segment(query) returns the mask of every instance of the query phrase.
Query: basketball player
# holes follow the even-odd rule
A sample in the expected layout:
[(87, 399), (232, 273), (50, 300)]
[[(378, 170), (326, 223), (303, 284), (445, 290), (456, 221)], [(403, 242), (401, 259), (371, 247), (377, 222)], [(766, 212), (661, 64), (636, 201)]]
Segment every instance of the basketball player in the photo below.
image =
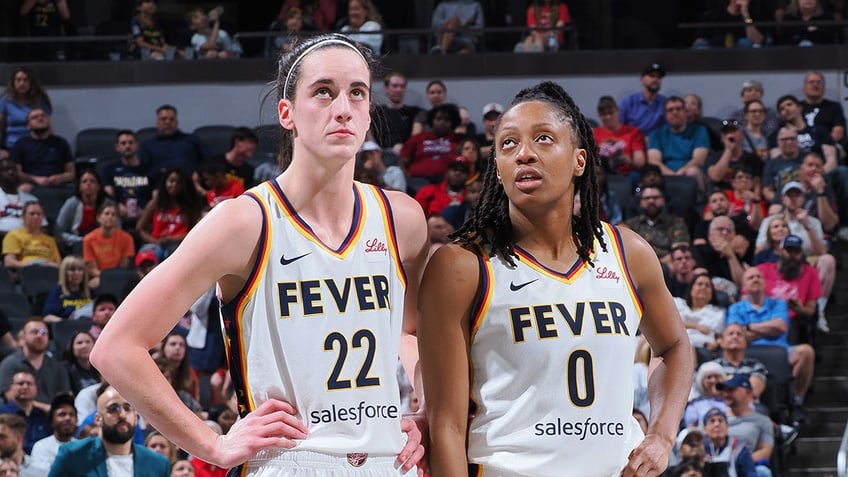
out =
[[(598, 220), (597, 151), (590, 126), (565, 90), (547, 81), (519, 93), (497, 124), (493, 149), (494, 166), (487, 169), (480, 205), (456, 233), (457, 241), (438, 250), (427, 265), (420, 291), (419, 343), (431, 442), (429, 460), (433, 477), (462, 475), (605, 476), (655, 476), (664, 471), (693, 377), (687, 336), (662, 277), (659, 263), (650, 246), (630, 230), (619, 230)], [(636, 334), (641, 329), (660, 361), (649, 380), (651, 418), (645, 437), (633, 417), (632, 373)], [(575, 194), (580, 194), (579, 217), (571, 213)]]
[[(283, 132), (281, 148), (285, 171), (279, 176), (219, 205), (191, 231), (177, 251), (146, 277), (119, 308), (93, 350), (92, 362), (154, 427), (192, 455), (223, 468), (240, 466), (234, 474), (256, 476), (330, 475), (335, 476), (383, 476), (414, 475), (423, 451), (418, 430), (411, 421), (401, 419), (396, 371), (402, 330), (413, 332), (416, 293), (427, 251), (426, 224), (420, 206), (404, 193), (386, 192), (353, 181), (355, 157), (370, 126), (371, 58), (368, 52), (342, 35), (312, 37), (281, 58), (277, 83), (278, 113)], [(146, 352), (169, 331), (197, 297), (217, 281), (219, 289), (231, 371), (242, 417), (225, 436), (218, 436), (181, 403)]]

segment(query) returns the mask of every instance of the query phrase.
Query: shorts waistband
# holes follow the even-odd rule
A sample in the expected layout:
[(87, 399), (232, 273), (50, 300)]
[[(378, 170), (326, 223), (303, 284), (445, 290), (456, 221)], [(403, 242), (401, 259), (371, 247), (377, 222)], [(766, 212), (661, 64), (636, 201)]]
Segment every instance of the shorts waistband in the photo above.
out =
[(388, 456), (371, 456), (366, 453), (350, 453), (341, 455), (302, 450), (278, 449), (266, 449), (256, 454), (248, 463), (249, 467), (260, 465), (264, 467), (277, 467), (284, 468), (300, 466), (329, 469), (341, 469), (364, 468), (374, 469), (381, 468), (400, 468), (396, 463), (396, 457)]

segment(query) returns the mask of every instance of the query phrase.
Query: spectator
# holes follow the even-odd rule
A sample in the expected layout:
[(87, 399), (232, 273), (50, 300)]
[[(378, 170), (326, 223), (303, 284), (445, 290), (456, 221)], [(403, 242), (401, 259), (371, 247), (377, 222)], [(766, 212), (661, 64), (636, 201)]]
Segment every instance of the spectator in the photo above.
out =
[[(65, 32), (64, 25), (71, 18), (67, 0), (26, 0), (21, 4), (19, 12), (21, 16), (26, 18), (29, 37), (55, 37), (64, 36)], [(37, 43), (29, 45), (27, 59), (39, 61), (65, 60), (65, 52), (60, 48), (61, 43), (53, 41), (49, 43)]]
[[(488, 103), (483, 107), (482, 116), (483, 132), (477, 135), (477, 141), (480, 146), (479, 154), (484, 161), (488, 159), (491, 150), (493, 146), (495, 124), (503, 112), (503, 106), (498, 103)], [(483, 169), (478, 167), (478, 170)]]
[[(802, 186), (797, 182), (790, 182), (784, 186), (782, 197), (783, 216), (791, 234), (800, 237), (804, 254), (816, 258), (810, 259), (817, 269), (822, 287), (822, 300), (818, 302), (823, 313), (835, 279), (836, 262), (834, 255), (828, 254), (821, 223), (817, 218), (810, 216), (803, 206), (805, 200), (802, 190)], [(770, 221), (777, 215), (773, 215), (764, 219), (757, 236), (756, 245), (758, 251), (766, 248), (766, 234)]]
[(619, 118), (621, 123), (637, 127), (642, 133), (646, 137), (665, 123), (664, 108), (666, 98), (659, 93), (662, 85), (662, 79), (666, 73), (664, 68), (656, 62), (644, 68), (642, 72), (641, 79), (642, 90), (622, 99), (619, 105)]
[[(533, 0), (526, 10), (526, 24), (531, 30), (526, 39), (516, 47), (516, 51), (530, 52), (557, 51), (565, 41), (562, 28), (572, 22), (567, 4), (559, 0)], [(553, 31), (544, 28), (556, 27), (558, 29)]]
[(188, 174), (180, 169), (169, 169), (164, 175), (164, 179), (161, 183), (154, 197), (143, 210), (137, 223), (136, 230), (145, 243), (141, 250), (149, 248), (155, 252), (159, 261), (167, 257), (179, 244), (188, 232), (200, 219), (204, 205), (202, 197), (198, 195)]
[(836, 28), (826, 25), (818, 25), (814, 23), (820, 22), (835, 21), (833, 14), (825, 11), (819, 0), (791, 0), (781, 21), (791, 23), (780, 26), (782, 44), (805, 47), (817, 45), (839, 43), (839, 32)]
[(0, 158), (7, 157), (11, 149), (19, 139), (29, 135), (28, 126), (28, 121), (29, 112), (35, 108), (40, 109), (48, 114), (52, 114), (52, 105), (50, 99), (33, 70), (25, 66), (15, 68), (7, 86), (0, 96)]
[(196, 8), (188, 12), (186, 17), (190, 30), (194, 32), (191, 38), (191, 44), (197, 57), (203, 59), (221, 59), (238, 58), (241, 53), (241, 48), (237, 41), (230, 37), (227, 31), (221, 28), (219, 16), (223, 9), (215, 8), (207, 14), (202, 8)]
[(167, 458), (170, 464), (174, 464), (177, 460), (177, 446), (160, 433), (155, 430), (148, 434), (144, 441), (145, 447)]
[[(382, 28), (381, 24), (382, 19), (376, 7), (371, 0), (348, 0), (348, 11), (347, 24), (342, 27), (340, 31), (352, 39), (356, 41), (364, 44), (370, 48), (374, 55), (380, 55), (382, 50), (383, 34), (379, 32)], [(379, 33), (367, 33), (369, 32), (377, 32)]]
[(26, 430), (26, 422), (24, 418), (15, 414), (0, 414), (0, 457), (4, 462), (3, 467), (13, 467), (4, 461), (10, 460), (18, 470), (20, 477), (34, 477), (43, 475), (39, 469), (35, 467), (34, 463), (28, 454), (24, 451), (22, 446), (24, 437)]
[(406, 176), (401, 168), (395, 165), (387, 166), (383, 160), (383, 151), (378, 144), (372, 141), (365, 141), (359, 153), (361, 165), (361, 171), (368, 180), (357, 179), (381, 187), (405, 192), (407, 188)]
[(42, 226), (45, 217), (42, 206), (37, 202), (26, 202), (23, 207), (23, 219), (24, 225), (7, 233), (3, 238), (2, 250), (4, 266), (9, 269), (18, 270), (25, 266), (37, 264), (37, 265), (58, 267), (61, 257), (55, 240), (43, 231)]
[(400, 156), (408, 177), (418, 177), (434, 184), (442, 181), (448, 165), (454, 157), (458, 139), (453, 132), (460, 120), (458, 108), (453, 104), (443, 104), (428, 111), (428, 124), (431, 130), (412, 135), (402, 148)]
[(744, 167), (753, 177), (762, 177), (763, 163), (755, 153), (745, 152), (744, 147), (745, 137), (741, 126), (735, 119), (727, 119), (722, 122), (720, 142), (723, 146), (721, 150), (715, 150), (710, 152), (706, 162), (707, 176), (713, 188), (730, 189), (736, 170)]
[(706, 130), (709, 138), (710, 150), (717, 151), (723, 149), (723, 145), (721, 141), (720, 131), (714, 129), (714, 127), (704, 121), (703, 110), (703, 100), (698, 94), (690, 93), (683, 96), (684, 105), (684, 109), (687, 121), (693, 124), (703, 126)]
[(130, 21), (130, 35), (132, 39), (130, 46), (130, 52), (137, 58), (159, 60), (172, 59), (176, 56), (183, 57), (183, 52), (177, 52), (173, 46), (167, 43), (164, 33), (154, 17), (157, 10), (157, 6), (155, 0), (136, 0), (136, 14)]
[(673, 247), (670, 253), (671, 259), (668, 266), (665, 278), (666, 285), (673, 297), (680, 298), (686, 298), (686, 294), (690, 287), (696, 276), (695, 269), (695, 261), (692, 255), (689, 244), (680, 244)]
[(93, 169), (88, 169), (81, 172), (77, 182), (75, 194), (67, 199), (62, 206), (56, 220), (56, 231), (61, 237), (64, 246), (69, 252), (75, 246), (82, 243), (85, 235), (96, 229), (98, 224), (97, 220), (99, 208), (108, 200), (106, 194), (103, 189), (99, 175)]
[(403, 144), (410, 136), (415, 118), (423, 110), (417, 106), (404, 104), (407, 87), (407, 78), (402, 72), (394, 71), (386, 75), (383, 81), (385, 93), (387, 100), (385, 104), (377, 105), (372, 116), (372, 124), (371, 133), (378, 144), (385, 149), (390, 149), (396, 154), (400, 152)]
[[(746, 263), (744, 253), (740, 253), (741, 246), (739, 237), (736, 233), (735, 224), (728, 216), (718, 216), (710, 221), (707, 239), (704, 243), (693, 247), (693, 255), (699, 268), (703, 268), (709, 272), (712, 277), (725, 279), (722, 282), (724, 286), (716, 287), (734, 298), (742, 282), (742, 275)], [(747, 248), (747, 239), (744, 246)]]
[(667, 212), (665, 205), (665, 194), (661, 187), (655, 186), (646, 186), (641, 189), (639, 200), (641, 214), (627, 219), (624, 223), (650, 243), (658, 258), (663, 262), (668, 263), (671, 259), (670, 252), (677, 244), (690, 244), (690, 237), (688, 229), (683, 219)]
[(24, 226), (23, 213), (24, 204), (31, 202), (38, 202), (37, 198), (31, 194), (19, 190), (21, 182), (17, 164), (7, 157), (0, 159), (0, 237), (14, 229)]
[(69, 319), (73, 313), (92, 301), (84, 259), (78, 256), (70, 255), (63, 259), (59, 268), (59, 282), (48, 294), (44, 302), (42, 313), (45, 323), (53, 323)]
[(752, 263), (754, 266), (767, 262), (777, 261), (779, 256), (778, 251), (780, 248), (783, 240), (789, 233), (789, 228), (786, 219), (781, 215), (777, 215), (773, 217), (770, 217), (768, 225), (765, 229), (765, 241), (762, 247), (759, 247)]
[(95, 436), (68, 443), (60, 447), (48, 477), (109, 475), (108, 468), (114, 467), (132, 469), (132, 474), (136, 477), (168, 477), (170, 473), (170, 465), (166, 458), (132, 441), (138, 416), (135, 410), (113, 387), (104, 383), (98, 393), (96, 421), (102, 428), (102, 436)]
[(454, 230), (458, 229), (462, 225), (479, 203), (481, 193), (483, 186), (483, 180), (479, 179), (467, 184), (465, 192), (465, 198), (461, 204), (447, 206), (439, 215), (448, 222)]
[(743, 374), (747, 375), (754, 399), (758, 399), (765, 389), (768, 371), (760, 361), (744, 356), (748, 347), (744, 327), (738, 323), (732, 323), (725, 326), (718, 339), (721, 353), (713, 362), (717, 363), (722, 366), (725, 375)]
[[(743, 231), (743, 235), (749, 238), (749, 242), (753, 243), (753, 237), (748, 237), (748, 231), (755, 231), (759, 228), (763, 218), (767, 213), (767, 205), (761, 197), (761, 189), (759, 185), (759, 176), (754, 176), (748, 167), (741, 164), (735, 171), (730, 184), (731, 188), (723, 190), (727, 203), (728, 208), (726, 214), (733, 218), (738, 230)], [(709, 201), (704, 211), (704, 218), (707, 219), (715, 215), (710, 210)]]
[(753, 100), (746, 102), (743, 110), (744, 120), (740, 123), (744, 125), (742, 130), (743, 134), (742, 149), (746, 152), (756, 154), (762, 163), (768, 159), (768, 138), (770, 134), (765, 131), (766, 110), (765, 105), (759, 100)]
[(421, 187), (415, 196), (427, 216), (439, 214), (447, 207), (453, 205), (459, 205), (464, 201), (466, 193), (466, 182), (470, 173), (470, 168), (468, 160), (462, 156), (455, 156), (449, 163), (445, 178), (440, 184), (431, 184)]
[[(803, 208), (812, 216), (818, 218), (822, 225), (823, 230), (834, 233), (839, 223), (839, 217), (837, 213), (837, 199), (833, 188), (830, 183), (832, 176), (824, 174), (824, 159), (817, 153), (812, 151), (804, 155), (799, 170), (799, 182), (802, 188), (804, 199)], [(843, 206), (848, 208), (848, 203)]]
[(45, 411), (49, 409), (49, 404), (54, 396), (61, 392), (70, 392), (70, 385), (67, 373), (60, 362), (46, 353), (49, 343), (48, 328), (40, 316), (31, 316), (24, 324), (19, 334), (21, 348), (3, 359), (0, 363), (0, 389), (8, 390), (11, 384), (14, 373), (22, 369), (29, 369), (36, 375), (37, 391), (33, 405)]
[(746, 128), (748, 119), (756, 116), (761, 123), (762, 136), (769, 137), (777, 131), (782, 121), (776, 111), (772, 108), (764, 107), (764, 113), (757, 112), (751, 113), (747, 110), (749, 103), (753, 101), (759, 101), (762, 106), (764, 91), (762, 83), (756, 80), (747, 80), (742, 83), (742, 88), (740, 92), (740, 98), (744, 107), (735, 111), (729, 117), (741, 123), (746, 123)]
[(33, 446), (31, 454), (34, 466), (46, 473), (51, 467), (60, 446), (65, 443), (72, 441), (77, 428), (77, 414), (74, 404), (74, 397), (67, 393), (60, 393), (52, 400), (48, 417), (52, 434), (36, 442)]
[(299, 40), (301, 35), (301, 30), (303, 27), (303, 19), (302, 10), (296, 6), (292, 6), (285, 10), (281, 10), (278, 18), (272, 25), (272, 29), (276, 29), (283, 30), (284, 34), (275, 37), (274, 42), (276, 49), (269, 52), (273, 58), (277, 58), (278, 52), (285, 53), (289, 52)]
[(226, 166), (219, 162), (216, 163), (206, 163), (201, 168), (202, 183), (206, 191), (206, 202), (210, 209), (213, 208), (221, 202), (225, 200), (234, 198), (244, 193), (245, 189), (241, 178), (229, 177), (226, 172)]
[[(731, 246), (743, 262), (748, 263), (752, 262), (756, 232), (750, 225), (744, 208), (738, 207), (732, 207), (727, 192), (719, 189), (712, 192), (708, 197), (708, 201), (703, 215), (704, 219), (695, 224), (692, 234), (693, 238), (693, 245), (699, 246), (708, 242), (711, 222), (717, 217), (729, 217), (733, 223), (735, 236), (733, 236)], [(749, 209), (754, 208), (750, 204)]]
[(171, 477), (194, 477), (196, 476), (194, 468), (191, 461), (187, 459), (179, 459), (172, 464), (171, 471)]
[(334, 0), (285, 0), (277, 18), (283, 18), (285, 13), (289, 12), (291, 8), (299, 6), (302, 10), (304, 30), (327, 32), (336, 28), (338, 2)]
[(255, 182), (254, 178), (255, 168), (247, 161), (254, 156), (258, 142), (258, 138), (256, 134), (251, 128), (241, 126), (234, 129), (231, 134), (230, 143), (230, 149), (222, 155), (217, 155), (209, 157), (206, 161), (208, 163), (217, 163), (222, 165), (227, 179), (234, 179), (246, 190), (254, 186)]
[(704, 348), (710, 351), (717, 350), (716, 336), (720, 333), (724, 325), (725, 315), (725, 310), (719, 306), (711, 279), (708, 274), (698, 274), (691, 283), (685, 298), (674, 298), (674, 300), (689, 337), (690, 344), (695, 348)]
[(482, 178), (481, 174), (487, 166), (487, 161), (481, 156), (479, 143), (475, 137), (466, 137), (460, 141), (456, 151), (458, 155), (464, 157), (470, 169), (469, 176), (466, 181), (466, 186), (472, 182)]
[[(810, 151), (814, 151), (822, 155), (825, 159), (825, 172), (834, 171), (837, 165), (836, 149), (828, 131), (816, 125), (809, 126), (806, 122), (802, 113), (801, 104), (794, 95), (784, 95), (777, 100), (779, 114), (786, 124), (790, 124), (796, 128), (798, 137), (798, 146), (801, 154), (805, 154)], [(772, 148), (771, 156), (775, 157), (780, 151)], [(780, 146), (773, 141), (771, 147)]]
[(799, 237), (791, 234), (784, 237), (778, 250), (778, 260), (774, 262), (766, 262), (756, 266), (762, 272), (765, 282), (765, 289), (768, 296), (784, 300), (788, 304), (790, 321), (796, 331), (793, 342), (810, 342), (811, 338), (804, 325), (815, 316), (817, 320), (816, 326), (823, 331), (829, 331), (823, 308), (817, 312), (817, 304), (828, 295), (823, 294), (823, 285), (816, 270), (805, 262), (803, 251), (803, 242)]
[(63, 138), (52, 134), (51, 122), (49, 114), (40, 108), (32, 108), (27, 115), (28, 135), (21, 137), (10, 151), (10, 157), (18, 163), (20, 176), (24, 184), (22, 190), (29, 191), (33, 185), (46, 186), (59, 186), (72, 181), (75, 176), (75, 162), (68, 142)]
[(445, 103), (447, 96), (447, 92), (445, 84), (440, 80), (431, 80), (426, 86), (425, 90), (427, 102), (429, 103), (430, 108), (421, 110), (415, 118), (411, 132), (411, 136), (431, 129), (428, 119), (433, 109), (440, 106)]
[(159, 179), (166, 170), (179, 167), (191, 174), (196, 173), (207, 156), (206, 148), (196, 135), (183, 133), (179, 128), (176, 107), (165, 104), (156, 109), (156, 127), (158, 132), (157, 136), (142, 143), (139, 155), (145, 165), (149, 166), (149, 173), (153, 180)]
[[(808, 126), (818, 126), (829, 132), (834, 143), (843, 147), (846, 145), (845, 127), (846, 123), (843, 109), (840, 103), (824, 97), (825, 93), (825, 79), (823, 73), (816, 71), (811, 71), (805, 75), (803, 89), (804, 99), (801, 103), (803, 116)], [(843, 157), (845, 153), (843, 149), (842, 153)]]
[(666, 99), (664, 107), (666, 124), (662, 125), (650, 135), (647, 157), (649, 163), (659, 166), (664, 175), (684, 175), (696, 179), (699, 188), (704, 191), (703, 169), (709, 149), (709, 137), (705, 127), (688, 122), (685, 113), (683, 100), (675, 95)]
[(117, 133), (115, 148), (121, 160), (108, 163), (103, 169), (102, 183), (104, 190), (109, 197), (117, 203), (122, 226), (126, 230), (133, 231), (140, 213), (150, 199), (152, 192), (151, 182), (148, 176), (148, 167), (142, 163), (138, 155), (139, 147), (134, 133), (130, 130), (122, 130)]
[(795, 403), (801, 405), (811, 382), (814, 369), (815, 352), (809, 344), (799, 344), (790, 347), (788, 341), (789, 317), (786, 301), (766, 296), (763, 273), (756, 267), (746, 269), (743, 276), (743, 290), (745, 294), (742, 300), (729, 306), (726, 324), (737, 323), (744, 327), (749, 346), (772, 345), (783, 347), (787, 351), (789, 363), (792, 369)]
[(183, 390), (196, 400), (199, 398), (199, 382), (196, 373), (190, 366), (189, 361), (186, 340), (184, 336), (177, 332), (172, 332), (162, 340), (162, 356), (168, 367), (170, 374), (171, 383), (175, 390)]
[(111, 200), (102, 204), (98, 210), (97, 221), (100, 227), (85, 235), (83, 242), (83, 256), (89, 281), (90, 288), (97, 289), (100, 285), (100, 275), (103, 270), (114, 268), (127, 268), (135, 255), (135, 249), (133, 237), (119, 228), (118, 208)]
[(638, 183), (639, 176), (638, 171), (646, 162), (646, 147), (644, 137), (639, 129), (630, 125), (622, 124), (619, 119), (619, 110), (612, 96), (602, 96), (599, 100), (597, 111), (602, 124), (592, 130), (599, 148), (602, 160), (607, 160), (610, 170), (618, 174), (628, 176), (633, 183)]
[(716, 388), (716, 384), (724, 380), (724, 376), (722, 367), (716, 363), (708, 361), (700, 365), (697, 369), (694, 379), (689, 401), (686, 406), (682, 420), (683, 426), (689, 428), (698, 426), (702, 421), (707, 412), (713, 408), (717, 408), (723, 411), (729, 409), (721, 397), (719, 392)]
[(768, 204), (781, 203), (781, 192), (785, 184), (798, 180), (801, 161), (801, 152), (799, 148), (798, 131), (793, 125), (786, 125), (778, 129), (777, 138), (779, 154), (768, 160), (763, 168), (762, 187), (762, 195)]
[(35, 406), (34, 401), (37, 391), (36, 377), (31, 370), (22, 368), (13, 375), (11, 385), (6, 392), (7, 403), (0, 407), (0, 414), (14, 414), (24, 418), (26, 422), (26, 430), (24, 436), (23, 447), (25, 454), (31, 454), (33, 445), (38, 441), (50, 435), (50, 423), (47, 412)]
[(703, 427), (706, 435), (705, 446), (706, 454), (710, 456), (710, 462), (713, 466), (717, 463), (726, 463), (728, 473), (741, 477), (757, 477), (757, 473), (750, 449), (745, 445), (744, 441), (728, 435), (728, 421), (726, 413), (717, 407), (708, 411), (703, 418)]
[(436, 214), (427, 218), (428, 234), (430, 245), (428, 256), (431, 256), (434, 251), (443, 245), (450, 242), (450, 236), (454, 231), (452, 225), (440, 215)]
[(438, 44), (434, 47), (433, 52), (442, 53), (473, 53), (477, 48), (479, 30), (483, 29), (485, 17), (481, 3), (476, 0), (442, 0), (433, 11), (431, 26), (436, 32)]
[[(89, 358), (90, 352), (94, 343), (94, 338), (89, 332), (83, 331), (77, 331), (72, 335), (65, 348), (62, 355), (63, 363), (68, 373), (73, 394), (76, 395), (84, 388), (99, 383), (101, 380), (99, 371), (91, 365)], [(102, 314), (102, 305), (99, 310), (95, 306), (95, 314)], [(99, 306), (106, 302), (98, 297), (97, 302)]]
[(757, 476), (762, 477), (771, 477), (772, 473), (769, 465), (774, 445), (773, 422), (765, 415), (754, 411), (753, 406), (754, 398), (752, 385), (748, 374), (733, 374), (716, 385), (730, 409), (730, 416), (728, 420), (728, 437), (741, 440), (751, 452), (751, 457), (754, 462)]
[(755, 20), (766, 20), (766, 18), (753, 18), (749, 10), (749, 1), (730, 0), (726, 2), (713, 2), (713, 8), (708, 9), (701, 15), (700, 22), (707, 23), (722, 23), (735, 26), (731, 27), (702, 29), (698, 31), (696, 39), (693, 44), (694, 49), (704, 49), (712, 47), (743, 48), (762, 47), (766, 38), (765, 34), (755, 25)]
[(116, 296), (108, 293), (99, 295), (94, 301), (92, 317), (92, 325), (88, 332), (95, 341), (99, 336), (103, 329), (107, 324), (116, 310), (118, 305), (118, 300)]

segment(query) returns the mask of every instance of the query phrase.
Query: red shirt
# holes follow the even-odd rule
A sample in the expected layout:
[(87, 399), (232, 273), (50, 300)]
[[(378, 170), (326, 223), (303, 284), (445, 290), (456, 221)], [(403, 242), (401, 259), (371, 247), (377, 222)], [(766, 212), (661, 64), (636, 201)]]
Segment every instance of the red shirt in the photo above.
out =
[(432, 184), (421, 187), (415, 197), (415, 198), (421, 205), (427, 217), (441, 213), (447, 206), (461, 204), (464, 200), (466, 193), (465, 187), (461, 192), (451, 194), (448, 189), (446, 181), (439, 184)]
[(404, 158), (409, 158), (409, 164), (407, 168), (407, 175), (417, 177), (440, 177), (445, 174), (450, 160), (456, 156), (457, 139), (453, 133), (440, 138), (430, 131), (424, 131), (410, 137), (403, 146), (400, 155)]
[[(822, 297), (822, 292), (817, 270), (805, 262), (802, 262), (800, 275), (792, 280), (785, 279), (779, 273), (777, 269), (778, 264), (775, 262), (768, 262), (755, 266), (760, 270), (763, 275), (765, 283), (765, 291), (767, 296), (788, 301), (792, 298), (796, 298), (801, 304), (805, 304), (810, 301)], [(795, 319), (797, 314), (790, 308), (789, 311), (790, 319)]]
[(151, 235), (156, 238), (159, 238), (166, 235), (170, 237), (188, 234), (189, 229), (188, 218), (179, 208), (174, 208), (165, 210), (158, 209), (154, 211), (152, 222), (152, 228)]
[(78, 227), (78, 231), (80, 235), (84, 235), (94, 230), (98, 225), (96, 219), (96, 208), (85, 205), (83, 207), (81, 221)]
[(245, 192), (244, 186), (241, 181), (230, 177), (222, 188), (207, 191), (206, 197), (208, 205), (212, 208), (224, 200), (234, 198)]
[[(634, 150), (646, 152), (646, 146), (644, 137), (640, 130), (634, 126), (622, 124), (617, 130), (611, 131), (601, 126), (593, 129), (594, 136), (599, 147), (604, 143), (617, 143), (624, 155), (632, 160)], [(621, 164), (615, 168), (615, 172), (624, 175), (628, 174), (633, 169), (632, 164)]]

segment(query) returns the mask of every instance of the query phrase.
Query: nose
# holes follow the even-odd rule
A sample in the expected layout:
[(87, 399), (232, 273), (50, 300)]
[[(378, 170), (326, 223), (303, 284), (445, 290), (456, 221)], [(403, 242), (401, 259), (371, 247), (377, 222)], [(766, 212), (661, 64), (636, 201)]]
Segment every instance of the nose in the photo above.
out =
[(526, 164), (535, 161), (535, 152), (532, 147), (532, 141), (522, 141), (519, 145), (515, 158), (516, 163), (521, 164)]
[(333, 110), (335, 119), (340, 123), (344, 123), (348, 121), (352, 118), (352, 111), (350, 98), (344, 94), (339, 94), (333, 102)]

